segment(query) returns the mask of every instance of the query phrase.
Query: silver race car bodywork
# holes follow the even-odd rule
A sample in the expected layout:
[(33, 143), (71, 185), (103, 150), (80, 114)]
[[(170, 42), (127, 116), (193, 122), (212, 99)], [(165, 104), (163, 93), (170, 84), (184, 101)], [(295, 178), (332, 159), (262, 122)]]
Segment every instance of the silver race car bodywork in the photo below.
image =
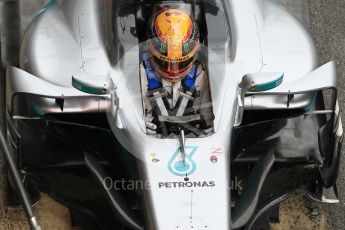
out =
[[(196, 7), (201, 19), (205, 38), (200, 57), (207, 64), (214, 117), (212, 134), (205, 135), (172, 135), (168, 137), (148, 134), (143, 113), (140, 74), (141, 34), (147, 18), (145, 10), (151, 7), (154, 1), (88, 0), (51, 0), (31, 23), (23, 38), (20, 57), (20, 68), (8, 67), (7, 72), (6, 98), (8, 113), (8, 138), (14, 152), (18, 151), (17, 142), (22, 136), (20, 122), (42, 120), (48, 123), (58, 117), (87, 114), (105, 114), (112, 134), (127, 153), (134, 156), (134, 171), (138, 171), (137, 179), (150, 185), (141, 192), (143, 204), (139, 215), (143, 221), (139, 221), (131, 211), (133, 204), (129, 205), (128, 212), (114, 208), (122, 223), (132, 229), (198, 229), (208, 229), (225, 230), (246, 227), (250, 230), (262, 211), (260, 195), (265, 181), (274, 165), (282, 162), (310, 164), (317, 173), (312, 177), (307, 177), (308, 191), (313, 198), (326, 202), (336, 201), (335, 181), (338, 167), (339, 145), (342, 139), (342, 128), (334, 93), (329, 110), (317, 104), (319, 96), (324, 90), (336, 91), (336, 71), (333, 61), (318, 68), (314, 44), (306, 30), (290, 15), (276, 4), (268, 0), (233, 0), (191, 1)], [(84, 156), (90, 169), (95, 157), (90, 152)], [(246, 183), (238, 184), (244, 188), (233, 188), (233, 181), (243, 177)], [(249, 169), (248, 177), (241, 174), (240, 166)], [(27, 166), (26, 171), (30, 172), (30, 163), (23, 161), (19, 167)], [(280, 196), (275, 200), (271, 200), (263, 207), (268, 207), (284, 196)], [(322, 180), (321, 187), (314, 186), (314, 181)], [(324, 191), (335, 195), (330, 198)], [(107, 193), (109, 198), (116, 195)], [(327, 130), (333, 135), (324, 134)], [(261, 80), (264, 87), (260, 88)]]

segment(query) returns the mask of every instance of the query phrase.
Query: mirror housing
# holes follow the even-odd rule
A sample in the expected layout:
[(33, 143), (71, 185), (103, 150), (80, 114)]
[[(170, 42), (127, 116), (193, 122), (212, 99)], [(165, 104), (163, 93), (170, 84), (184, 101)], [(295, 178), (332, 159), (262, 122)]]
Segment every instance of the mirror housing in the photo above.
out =
[(83, 92), (86, 93), (96, 95), (101, 95), (110, 94), (111, 92), (115, 90), (115, 88), (112, 79), (109, 77), (100, 77), (99, 79), (91, 78), (88, 76), (80, 76), (82, 77), (76, 76), (72, 76), (72, 86), (78, 90)]
[[(272, 72), (272, 76), (263, 77), (262, 79), (263, 83), (259, 82), (258, 76), (262, 74), (249, 74), (245, 75), (239, 85), (238, 102), (238, 106), (236, 115), (234, 123), (234, 126), (238, 126), (241, 124), (245, 106), (244, 99), (245, 97), (261, 95), (286, 95), (286, 96), (298, 94), (304, 94), (309, 93), (316, 92), (327, 89), (331, 89), (335, 91), (335, 96), (337, 96), (337, 91), (336, 84), (337, 78), (336, 65), (334, 61), (332, 61), (325, 64), (304, 76), (300, 78), (293, 81), (287, 82), (278, 86), (274, 87), (275, 83), (283, 83), (279, 81), (278, 73), (276, 76)], [(259, 91), (266, 88), (271, 88), (270, 90), (264, 91)], [(272, 84), (268, 84), (271, 77)], [(287, 104), (289, 104), (289, 98), (287, 98)], [(332, 107), (335, 108), (335, 103), (333, 103)], [(284, 105), (283, 110), (288, 106)], [(260, 85), (260, 87), (255, 87), (255, 85)], [(262, 85), (266, 87), (261, 87)]]
[(273, 89), (277, 87), (283, 82), (284, 74), (283, 72), (262, 72), (264, 73), (259, 73), (247, 74), (243, 77), (241, 82), (240, 84), (240, 88), (247, 92), (249, 91), (252, 92), (260, 92), (267, 91)]
[(119, 98), (116, 92), (116, 88), (111, 78), (107, 76), (108, 77), (99, 77), (98, 79), (92, 78), (88, 76), (78, 77), (72, 76), (72, 83), (73, 87), (80, 91), (88, 94), (99, 95), (105, 95), (110, 94), (111, 108), (111, 114), (116, 120), (116, 124), (119, 129), (123, 129), (124, 127), (121, 119), (119, 113), (119, 107), (120, 105)]
[(279, 86), (283, 82), (284, 74), (283, 72), (262, 72), (264, 73), (259, 73), (247, 74), (244, 76), (239, 84), (239, 92), (237, 100), (238, 104), (238, 106), (235, 118), (234, 126), (238, 126), (241, 124), (243, 116), (244, 110), (244, 105), (245, 95), (249, 92), (262, 92), (270, 90), (275, 88)]

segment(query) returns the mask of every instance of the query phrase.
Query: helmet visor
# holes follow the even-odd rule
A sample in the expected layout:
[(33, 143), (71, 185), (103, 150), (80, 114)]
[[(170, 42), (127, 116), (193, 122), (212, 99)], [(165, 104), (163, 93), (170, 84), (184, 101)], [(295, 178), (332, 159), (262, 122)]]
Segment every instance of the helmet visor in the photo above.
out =
[(185, 76), (195, 60), (195, 56), (185, 61), (181, 62), (169, 62), (161, 60), (153, 55), (153, 63), (156, 68), (157, 72), (164, 77), (172, 79), (179, 79)]

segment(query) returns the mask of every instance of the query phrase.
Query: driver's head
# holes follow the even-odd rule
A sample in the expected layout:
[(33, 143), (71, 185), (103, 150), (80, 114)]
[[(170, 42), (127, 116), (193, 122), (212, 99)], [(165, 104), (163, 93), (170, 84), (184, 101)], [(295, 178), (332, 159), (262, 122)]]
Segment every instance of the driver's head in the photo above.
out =
[(195, 60), (199, 47), (199, 31), (196, 21), (188, 13), (181, 9), (163, 9), (153, 16), (150, 23), (149, 40), (149, 49), (152, 55), (152, 61), (157, 73), (166, 80), (175, 82), (186, 76)]

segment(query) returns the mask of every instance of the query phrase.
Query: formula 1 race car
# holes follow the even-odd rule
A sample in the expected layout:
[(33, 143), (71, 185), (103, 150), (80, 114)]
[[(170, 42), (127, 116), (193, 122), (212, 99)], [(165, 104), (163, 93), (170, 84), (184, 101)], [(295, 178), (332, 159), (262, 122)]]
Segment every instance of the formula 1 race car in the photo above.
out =
[(330, 62), (319, 67), (314, 45), (309, 34), (292, 16), (270, 0), (161, 0), (51, 0), (29, 25), (23, 37), (20, 55), (20, 68), (8, 66), (6, 74), (7, 136), (1, 139), (9, 170), (9, 198), (22, 202), (32, 228), (40, 229), (30, 205), (38, 201), (40, 192), (46, 193), (69, 209), (74, 225), (83, 229), (214, 230), (247, 229), (269, 229), (270, 222), (278, 219), (279, 203), (291, 196), (298, 187), (305, 189), (307, 196), (316, 201), (330, 203), (339, 203), (336, 185), (338, 175), (343, 134), (337, 99), (335, 62)]

